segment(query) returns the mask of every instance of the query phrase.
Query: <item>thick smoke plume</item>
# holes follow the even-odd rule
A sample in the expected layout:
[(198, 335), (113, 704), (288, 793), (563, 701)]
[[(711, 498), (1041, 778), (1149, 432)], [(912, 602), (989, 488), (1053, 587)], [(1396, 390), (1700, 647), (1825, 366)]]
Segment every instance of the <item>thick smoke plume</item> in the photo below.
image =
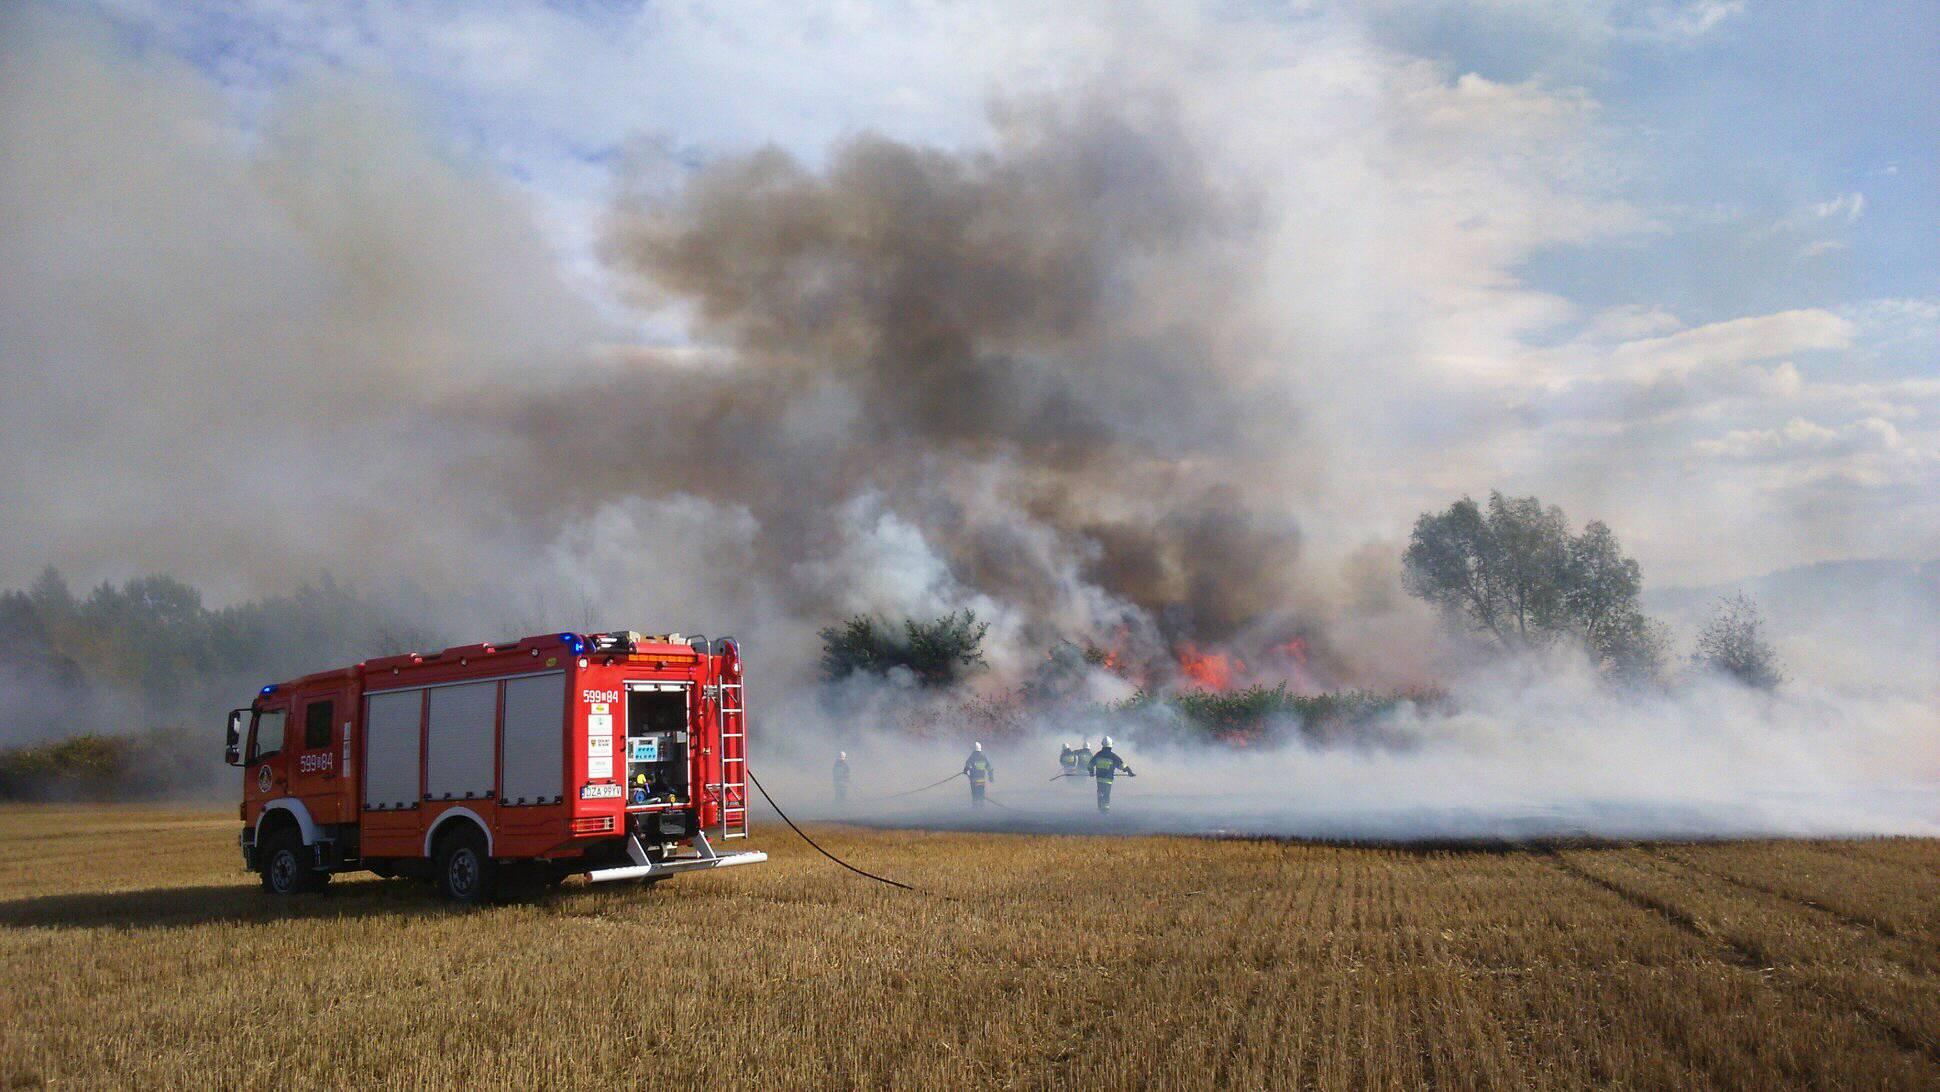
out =
[[(486, 639), (567, 627), (733, 632), (749, 647), (763, 766), (792, 798), (815, 801), (836, 748), (870, 763), (857, 792), (908, 788), (884, 771), (953, 770), (973, 728), (940, 722), (920, 745), (877, 730), (912, 707), (907, 693), (856, 695), (838, 718), (812, 689), (817, 629), (857, 611), (924, 618), (968, 608), (992, 623), (985, 696), (1030, 682), (1053, 651), (1094, 643), (1161, 688), (1196, 654), (1301, 688), (1445, 686), (1448, 703), (1389, 713), (1375, 748), (1291, 746), (1262, 754), (1133, 746), (1124, 814), (1157, 829), (1337, 834), (1931, 831), (1936, 669), (1878, 677), (1833, 671), (1899, 636), (1843, 633), (1775, 699), (1695, 685), (1670, 696), (1618, 697), (1583, 676), (1580, 663), (1483, 665), (1398, 589), (1399, 538), (1417, 512), (1496, 485), (1537, 492), (1625, 534), (1652, 494), (1700, 486), (1609, 439), (1551, 451), (1541, 421), (1583, 399), (1654, 414), (1722, 371), (1750, 383), (1760, 349), (1712, 366), (1650, 315), (1597, 330), (1547, 356), (1523, 341), (1563, 306), (1518, 282), (1519, 262), (1638, 221), (1602, 189), (1594, 110), (1582, 96), (1441, 73), (1316, 20), (1270, 43), (1185, 25), (1127, 34), (1129, 54), (1063, 86), (999, 99), (986, 143), (949, 149), (862, 133), (809, 160), (770, 148), (672, 163), (644, 140), (616, 177), (598, 274), (622, 299), (605, 309), (587, 301), (524, 194), (442, 140), (410, 95), (378, 78), (300, 73), (247, 129), (201, 72), (83, 22), (23, 6), (0, 13), (0, 146), (34, 151), (0, 159), (0, 586), (21, 587), (50, 562), (82, 581), (172, 571), (224, 602), (284, 591), (327, 570), (362, 588), (410, 587), (437, 605), (424, 629)], [(1118, 729), (1068, 712), (1031, 720), (998, 751), (1002, 768), (1050, 772), (1059, 739)], [(1599, 387), (1572, 377), (1620, 326), (1635, 335), (1624, 368), (1677, 370), (1675, 390)], [(883, 818), (954, 823), (962, 811), (923, 803)], [(1131, 683), (1093, 670), (1084, 696), (1122, 700)], [(1652, 524), (1659, 556), (1704, 551)], [(1500, 383), (1518, 367), (1549, 378), (1540, 393)]]
[(1261, 348), (1234, 299), (1258, 241), (1243, 198), (1218, 189), (1163, 101), (1136, 108), (1089, 101), (1007, 110), (994, 151), (956, 156), (866, 136), (837, 149), (826, 169), (810, 170), (772, 149), (712, 164), (675, 193), (633, 192), (613, 217), (609, 253), (645, 307), (689, 307), (702, 349), (633, 355), (610, 373), (549, 398), (482, 399), (490, 428), (526, 438), (512, 486), (525, 519), (562, 520), (617, 496), (694, 500), (753, 519), (749, 555), (788, 613), (812, 620), (867, 610), (906, 613), (976, 607), (999, 625), (993, 647), (1014, 675), (1020, 651), (1122, 631), (1135, 643), (1283, 641), (1295, 635), (1300, 531), (1271, 493), (1286, 483), (1261, 471), (1298, 441), (1299, 409), (1248, 377)]

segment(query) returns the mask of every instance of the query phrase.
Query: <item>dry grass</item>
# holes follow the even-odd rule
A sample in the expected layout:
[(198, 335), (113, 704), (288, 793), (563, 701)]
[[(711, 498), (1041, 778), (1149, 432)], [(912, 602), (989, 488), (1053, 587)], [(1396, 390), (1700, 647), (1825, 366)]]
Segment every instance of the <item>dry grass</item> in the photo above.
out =
[(0, 808), (0, 1084), (143, 1087), (485, 1085), (634, 1087), (700, 1080), (768, 1087), (890, 1086), (1321, 1087), (1769, 1087), (1777, 1085), (1935, 1087), (1940, 1064), (1940, 843), (1760, 843), (1483, 852), (1359, 849), (1295, 844), (820, 830), (833, 850), (947, 896), (913, 896), (869, 884), (827, 865), (778, 828), (761, 831), (771, 864), (644, 888), (574, 886), (542, 901), (469, 913), (444, 908), (414, 883), (341, 879), (327, 895), (270, 902), (236, 866), (233, 813), (58, 807)]

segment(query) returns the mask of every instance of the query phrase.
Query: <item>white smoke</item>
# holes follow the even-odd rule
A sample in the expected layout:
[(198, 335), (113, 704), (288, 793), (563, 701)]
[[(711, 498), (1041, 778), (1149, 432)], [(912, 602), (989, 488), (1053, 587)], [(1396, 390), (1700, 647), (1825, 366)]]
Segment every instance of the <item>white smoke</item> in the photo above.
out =
[[(1732, 573), (1858, 550), (1906, 553), (1934, 544), (1930, 385), (1807, 380), (1785, 357), (1852, 347), (1863, 323), (1810, 309), (1691, 327), (1650, 307), (1597, 314), (1526, 284), (1521, 268), (1544, 250), (1657, 228), (1614, 188), (1626, 170), (1592, 94), (1541, 80), (1497, 82), (1394, 51), (1340, 11), (1282, 20), (1168, 10), (1052, 15), (1027, 52), (1036, 71), (986, 110), (979, 139), (947, 146), (854, 132), (799, 157), (768, 149), (625, 173), (604, 234), (606, 311), (576, 290), (586, 270), (556, 253), (535, 199), (450, 142), (386, 73), (308, 71), (268, 96), (261, 124), (244, 124), (202, 71), (81, 19), (22, 4), (0, 10), (0, 148), (0, 215), (0, 587), (58, 563), (82, 581), (170, 570), (224, 600), (285, 589), (325, 568), (366, 586), (410, 582), (446, 603), (441, 628), (487, 638), (570, 627), (704, 630), (747, 642), (763, 769), (788, 803), (825, 799), (824, 767), (843, 746), (857, 762), (857, 794), (896, 792), (953, 771), (973, 728), (892, 688), (835, 724), (811, 688), (819, 628), (854, 610), (920, 616), (971, 608), (992, 625), (990, 691), (1019, 682), (1060, 639), (1313, 641), (1325, 685), (1448, 686), (1447, 703), (1397, 711), (1375, 726), (1384, 746), (1142, 750), (1131, 731), (1114, 828), (1371, 836), (1932, 831), (1936, 699), (1932, 625), (1783, 639), (1797, 678), (1772, 699), (1697, 679), (1664, 696), (1611, 695), (1573, 661), (1481, 667), (1394, 586), (1398, 543), (1415, 513), (1496, 484), (1611, 523), (1651, 572)], [(985, 822), (1093, 824), (1074, 786), (1050, 783), (1058, 741), (1117, 723), (1077, 714), (992, 743), (1002, 779)], [(856, 816), (927, 824), (966, 822), (949, 787)], [(977, 36), (981, 57), (1010, 56), (1017, 33)], [(1092, 699), (1123, 700), (1126, 683), (1089, 676)], [(1792, 428), (1790, 419), (1823, 409), (1851, 419)], [(1820, 464), (1775, 462), (1801, 440)]]
[[(938, 737), (919, 740), (891, 727), (901, 694), (880, 695), (874, 713), (838, 723), (806, 701), (768, 712), (755, 769), (791, 816), (875, 824), (1019, 831), (1218, 834), (1389, 841), (1770, 836), (1940, 835), (1940, 721), (1932, 695), (1855, 694), (1812, 685), (1764, 695), (1716, 678), (1694, 677), (1675, 693), (1614, 695), (1577, 656), (1560, 653), (1467, 676), (1433, 705), (1404, 704), (1369, 727), (1370, 744), (1316, 744), (1290, 732), (1291, 742), (1242, 749), (1157, 739), (1142, 746), (1136, 719), (1100, 714), (1031, 722), (1022, 736), (986, 744), (999, 774), (986, 808), (972, 809), (963, 780), (903, 796), (960, 768), (977, 728), (937, 718)], [(1097, 740), (1108, 731), (1139, 777), (1117, 781), (1109, 817), (1097, 814), (1089, 781), (1054, 779), (1060, 745)], [(854, 779), (848, 803), (836, 803), (827, 769), (838, 749), (849, 752)]]

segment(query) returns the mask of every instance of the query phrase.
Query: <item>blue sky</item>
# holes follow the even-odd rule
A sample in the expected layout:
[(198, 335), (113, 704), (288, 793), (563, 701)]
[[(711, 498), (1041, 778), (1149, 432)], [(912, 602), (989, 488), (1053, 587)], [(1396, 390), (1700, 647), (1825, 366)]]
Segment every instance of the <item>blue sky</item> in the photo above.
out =
[[(1698, 323), (1791, 306), (1836, 307), (1879, 297), (1940, 297), (1940, 106), (1931, 75), (1940, 65), (1940, 12), (1919, 0), (1866, 3), (1451, 3), (1380, 0), (1364, 5), (1225, 5), (1226, 10), (1282, 21), (1345, 20), (1385, 47), (1493, 81), (1582, 88), (1595, 97), (1610, 139), (1629, 154), (1618, 189), (1656, 219), (1655, 230), (1586, 247), (1558, 247), (1535, 254), (1521, 270), (1533, 282), (1588, 305), (1663, 305)], [(881, 5), (877, 16), (816, 16), (794, 7), (703, 8), (643, 3), (493, 6), (485, 19), (461, 6), (181, 5), (110, 2), (94, 5), (140, 47), (177, 52), (230, 90), (238, 110), (249, 117), (284, 85), (323, 65), (384, 74), (417, 91), (452, 136), (544, 195), (577, 195), (600, 179), (627, 141), (651, 133), (699, 158), (772, 140), (814, 159), (842, 134), (875, 128), (902, 138), (953, 145), (974, 141), (994, 65), (970, 55), (938, 67), (939, 41), (963, 15), (920, 4)], [(1022, 66), (1034, 82), (1053, 86), (1063, 76), (1050, 60)]]
[[(598, 353), (689, 338), (681, 308), (643, 304), (599, 255), (619, 188), (677, 188), (707, 163), (771, 143), (814, 169), (860, 132), (963, 153), (999, 144), (991, 104), (1103, 97), (1165, 103), (1212, 176), (1248, 198), (1262, 224), (1245, 319), (1262, 359), (1245, 381), (1284, 385), (1306, 401), (1303, 445), (1330, 452), (1317, 471), (1300, 451), (1256, 472), (1285, 486), (1316, 551), (1340, 554), (1403, 537), (1414, 513), (1461, 492), (1530, 491), (1616, 525), (1653, 573), (1694, 583), (1842, 556), (1940, 557), (1940, 130), (1932, 72), (1940, 68), (1940, 7), (1927, 3), (1770, 3), (1757, 0), (1383, 0), (1268, 4), (598, 4), (201, 5), (105, 0), (41, 9), (41, 26), (78, 25), (125, 69), (120, 100), (147, 96), (243, 149), (314, 145), (356, 179), (438, 176), (456, 204), (530, 221), (552, 267), (536, 271), (509, 258), (492, 305)], [(349, 133), (308, 131), (342, 105), (401, 119), (411, 137)], [(569, 301), (508, 305), (513, 286), (557, 276)], [(475, 244), (457, 222), (438, 229), (454, 250)], [(516, 223), (490, 237), (525, 239)], [(60, 131), (84, 142), (85, 120)]]

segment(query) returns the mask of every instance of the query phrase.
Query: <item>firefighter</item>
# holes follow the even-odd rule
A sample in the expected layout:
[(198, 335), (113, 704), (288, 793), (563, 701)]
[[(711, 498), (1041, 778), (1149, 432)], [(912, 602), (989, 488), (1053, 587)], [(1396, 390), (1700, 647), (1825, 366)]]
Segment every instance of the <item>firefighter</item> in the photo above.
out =
[(1112, 740), (1109, 736), (1101, 737), (1100, 749), (1090, 761), (1089, 769), (1096, 782), (1098, 812), (1109, 813), (1111, 791), (1116, 773), (1122, 770), (1126, 775), (1136, 777), (1135, 773), (1112, 748)]
[(1080, 777), (1090, 777), (1093, 754), (1089, 746), (1088, 738), (1081, 738), (1081, 745), (1074, 753), (1074, 765), (1076, 775)]
[(834, 764), (832, 774), (835, 799), (838, 803), (845, 802), (850, 779), (850, 768), (845, 751), (839, 752)]
[(973, 743), (973, 748), (964, 765), (962, 772), (970, 782), (972, 807), (981, 807), (985, 801), (986, 785), (994, 780), (994, 769), (990, 761), (984, 753), (981, 741)]
[(1075, 775), (1077, 768), (1077, 752), (1066, 742), (1061, 745), (1061, 752), (1059, 758), (1059, 763), (1064, 777), (1070, 777)]

